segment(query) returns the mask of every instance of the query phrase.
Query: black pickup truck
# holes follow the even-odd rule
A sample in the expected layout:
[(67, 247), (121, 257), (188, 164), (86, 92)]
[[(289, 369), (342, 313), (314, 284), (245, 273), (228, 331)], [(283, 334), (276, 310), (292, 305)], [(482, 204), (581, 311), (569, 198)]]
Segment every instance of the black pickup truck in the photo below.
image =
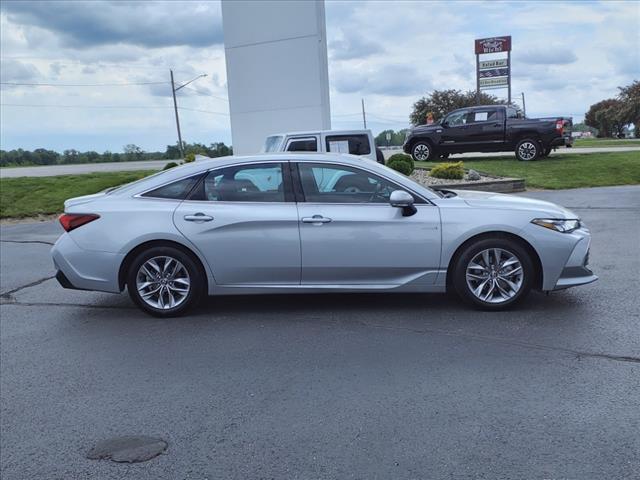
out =
[(518, 160), (531, 161), (549, 155), (553, 149), (559, 146), (572, 146), (571, 128), (573, 123), (570, 118), (527, 119), (514, 107), (502, 105), (492, 105), (463, 108), (450, 112), (437, 123), (429, 125), (420, 125), (413, 128), (407, 135), (403, 148), (405, 152), (411, 154), (416, 161), (425, 161), (437, 158), (445, 158), (454, 153), (514, 151)]

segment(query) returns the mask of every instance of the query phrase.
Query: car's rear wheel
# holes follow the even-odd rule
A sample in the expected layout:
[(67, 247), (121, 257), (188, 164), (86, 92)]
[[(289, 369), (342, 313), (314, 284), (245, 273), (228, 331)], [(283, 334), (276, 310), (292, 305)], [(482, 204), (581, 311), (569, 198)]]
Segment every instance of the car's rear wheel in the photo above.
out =
[(479, 308), (487, 310), (502, 310), (514, 305), (525, 297), (532, 287), (535, 273), (534, 265), (529, 253), (518, 242), (505, 238), (485, 238), (467, 245), (457, 258), (453, 271), (453, 284), (458, 294), (467, 302)]
[(201, 297), (205, 283), (201, 270), (192, 257), (180, 249), (168, 246), (157, 246), (148, 249), (140, 253), (131, 263), (127, 277), (127, 287), (131, 298), (141, 309), (152, 315), (160, 317), (169, 317), (181, 315), (196, 304)]
[(537, 159), (540, 155), (542, 150), (540, 144), (537, 140), (529, 138), (518, 141), (515, 150), (515, 154), (517, 159), (521, 161), (533, 161)]
[(424, 141), (418, 141), (412, 146), (411, 153), (414, 161), (427, 161), (431, 160), (434, 156), (434, 150), (432, 146), (428, 142)]

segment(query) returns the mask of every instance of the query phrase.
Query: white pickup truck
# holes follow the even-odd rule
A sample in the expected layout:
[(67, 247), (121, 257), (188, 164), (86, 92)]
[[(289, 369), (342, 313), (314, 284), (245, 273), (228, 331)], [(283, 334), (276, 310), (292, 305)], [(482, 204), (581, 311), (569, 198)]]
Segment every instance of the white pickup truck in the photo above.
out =
[(262, 152), (266, 153), (292, 151), (299, 152), (323, 152), (344, 153), (356, 155), (384, 164), (384, 157), (380, 149), (376, 148), (373, 135), (370, 130), (326, 130), (321, 131), (293, 132), (269, 135), (266, 139)]

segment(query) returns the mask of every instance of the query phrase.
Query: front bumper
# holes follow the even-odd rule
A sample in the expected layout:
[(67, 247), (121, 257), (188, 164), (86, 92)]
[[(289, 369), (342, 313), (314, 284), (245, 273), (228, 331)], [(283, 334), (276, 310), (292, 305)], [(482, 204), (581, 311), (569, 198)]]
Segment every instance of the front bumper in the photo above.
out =
[(591, 238), (587, 232), (575, 245), (570, 255), (555, 284), (553, 290), (560, 290), (576, 286), (588, 284), (596, 281), (599, 278), (588, 268), (590, 244)]

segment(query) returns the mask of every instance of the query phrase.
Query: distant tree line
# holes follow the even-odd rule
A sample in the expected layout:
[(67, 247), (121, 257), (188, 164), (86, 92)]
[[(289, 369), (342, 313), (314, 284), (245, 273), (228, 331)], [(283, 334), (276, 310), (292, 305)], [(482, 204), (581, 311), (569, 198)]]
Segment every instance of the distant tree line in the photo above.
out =
[(636, 138), (640, 138), (640, 81), (636, 80), (630, 85), (623, 87), (619, 87), (619, 93), (617, 97), (603, 100), (592, 105), (585, 115), (585, 124), (590, 127), (597, 129), (597, 137), (617, 137), (622, 135), (630, 123), (634, 125), (634, 134)]
[[(403, 129), (396, 131), (390, 129), (380, 132), (375, 138), (375, 142), (376, 146), (380, 147), (385, 146), (401, 146), (404, 142), (408, 129)], [(387, 141), (386, 135), (390, 133), (390, 139), (391, 140)]]
[[(32, 151), (20, 149), (6, 151), (0, 149), (0, 167), (15, 166), (25, 166), (71, 164), (115, 162), (122, 162), (144, 160), (175, 160), (181, 158), (178, 145), (167, 145), (165, 152), (145, 152), (138, 146), (134, 144), (124, 145), (122, 153), (115, 153), (108, 151), (101, 153), (94, 151), (81, 152), (74, 149), (65, 150), (61, 153), (43, 148), (36, 149)], [(192, 154), (216, 157), (232, 155), (232, 147), (220, 142), (212, 143), (208, 146), (198, 143), (189, 144), (184, 141), (183, 148), (185, 155)]]

